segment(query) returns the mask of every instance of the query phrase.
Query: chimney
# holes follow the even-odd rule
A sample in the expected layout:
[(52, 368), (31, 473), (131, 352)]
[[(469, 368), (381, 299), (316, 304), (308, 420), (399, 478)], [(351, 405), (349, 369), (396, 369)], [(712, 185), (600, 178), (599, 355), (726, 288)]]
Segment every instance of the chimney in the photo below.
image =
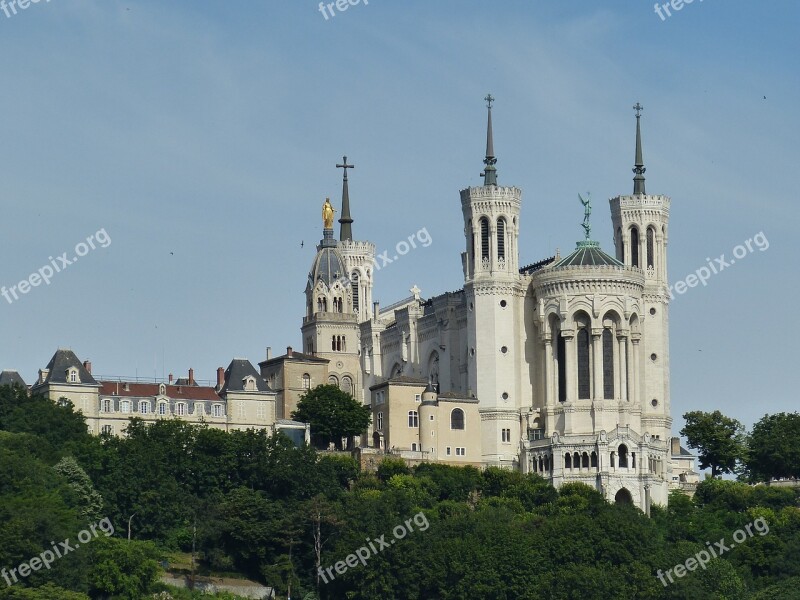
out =
[(92, 363), (88, 360), (87, 360), (83, 362), (83, 366), (87, 372), (91, 375), (92, 371)]
[(376, 320), (378, 319), (379, 315), (380, 307), (380, 303), (378, 302), (373, 302), (374, 318)]
[(172, 373), (169, 373), (168, 380), (168, 382), (171, 386), (174, 378)]
[(195, 381), (194, 380), (194, 372), (193, 368), (190, 368), (189, 371), (188, 384), (191, 385), (189, 386), (194, 385)]
[(269, 360), (272, 358), (272, 349), (271, 347), (267, 347), (266, 350), (266, 359)]
[(671, 440), (671, 454), (674, 455), (679, 455), (680, 453), (680, 438), (678, 437), (672, 437)]
[(223, 367), (219, 367), (217, 370), (217, 390), (221, 390), (224, 385), (225, 379), (225, 371)]
[(293, 348), (290, 346), (288, 346), (286, 351), (287, 357), (292, 357), (293, 355)]

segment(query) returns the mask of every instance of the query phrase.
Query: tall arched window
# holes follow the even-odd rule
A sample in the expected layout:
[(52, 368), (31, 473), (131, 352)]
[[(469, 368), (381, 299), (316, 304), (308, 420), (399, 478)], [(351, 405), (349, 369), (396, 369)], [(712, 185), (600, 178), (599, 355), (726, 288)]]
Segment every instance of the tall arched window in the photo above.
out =
[(618, 227), (617, 232), (617, 251), (618, 249), (617, 256), (618, 260), (624, 262), (625, 248), (624, 240), (622, 236), (622, 229)]
[(590, 363), (589, 356), (590, 336), (587, 328), (581, 328), (577, 335), (577, 355), (578, 377), (578, 395), (579, 399), (591, 399), (590, 378)]
[(354, 395), (354, 388), (352, 378), (346, 375), (341, 379), (340, 389), (350, 395)]
[(339, 383), (339, 382), (338, 378), (334, 375), (329, 375), (328, 382), (329, 385), (333, 385), (338, 387)]
[(654, 268), (654, 231), (652, 227), (648, 227), (646, 235), (647, 259), (647, 268)]
[(481, 241), (481, 260), (489, 260), (490, 249), (489, 240), (489, 223), (487, 218), (483, 217), (480, 221)]
[(565, 469), (572, 469), (572, 458), (571, 454), (567, 453), (565, 455), (565, 463), (564, 465)]
[(309, 390), (311, 387), (311, 378), (309, 374), (305, 373), (302, 377), (302, 386), (304, 390)]
[(360, 298), (359, 297), (359, 276), (357, 272), (353, 272), (351, 277), (351, 281), (353, 300), (353, 308), (354, 312), (358, 313), (360, 304), (359, 303)]
[(455, 408), (451, 413), (451, 429), (456, 430), (465, 430), (465, 416), (463, 410), (459, 408)]
[(639, 253), (640, 249), (639, 236), (639, 232), (637, 227), (631, 227), (631, 265), (635, 267), (640, 267)]
[(558, 374), (558, 398), (559, 402), (565, 402), (567, 398), (566, 381), (566, 358), (565, 341), (558, 331), (557, 335), (556, 350), (556, 354)]
[(497, 222), (497, 252), (498, 260), (505, 260), (505, 237), (506, 223), (505, 219), (501, 217)]
[(614, 399), (614, 375), (613, 352), (613, 334), (611, 329), (605, 328), (602, 335), (603, 374), (604, 399)]
[(619, 466), (621, 468), (628, 468), (628, 449), (624, 444), (619, 446), (618, 450)]

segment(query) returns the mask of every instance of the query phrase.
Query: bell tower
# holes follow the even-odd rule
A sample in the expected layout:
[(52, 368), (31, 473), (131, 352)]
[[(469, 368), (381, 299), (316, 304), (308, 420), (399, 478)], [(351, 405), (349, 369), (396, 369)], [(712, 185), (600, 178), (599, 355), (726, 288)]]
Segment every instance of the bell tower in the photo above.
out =
[(514, 466), (517, 459), (520, 439), (520, 416), (523, 394), (521, 379), (514, 374), (523, 371), (524, 347), (519, 331), (524, 330), (523, 315), (524, 289), (518, 266), (518, 242), (521, 189), (498, 185), (493, 138), (492, 113), (493, 97), (487, 94), (487, 137), (482, 186), (466, 188), (460, 192), (466, 247), (462, 254), (467, 310), (467, 353), (468, 393), (478, 399), (481, 418), (483, 460), (491, 464)]

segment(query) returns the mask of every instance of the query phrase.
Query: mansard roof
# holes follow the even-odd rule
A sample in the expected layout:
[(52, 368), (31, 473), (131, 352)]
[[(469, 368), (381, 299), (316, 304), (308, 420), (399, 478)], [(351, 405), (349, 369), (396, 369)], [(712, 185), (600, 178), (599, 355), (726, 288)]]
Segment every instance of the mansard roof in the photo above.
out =
[(26, 389), (27, 385), (23, 379), (16, 370), (4, 370), (0, 375), (0, 386), (10, 386), (17, 385)]
[[(141, 398), (154, 397), (160, 394), (160, 383), (134, 383), (122, 381), (100, 381), (100, 394), (107, 396)], [(221, 400), (214, 387), (194, 385), (179, 385), (165, 384), (165, 396), (177, 400), (203, 400), (220, 402)]]
[(248, 377), (252, 377), (255, 381), (257, 391), (262, 392), (267, 392), (271, 391), (267, 384), (248, 359), (233, 359), (225, 372), (224, 384), (219, 393), (221, 396), (229, 392), (238, 392), (245, 391), (244, 380)]
[(554, 264), (553, 268), (572, 266), (612, 266), (625, 267), (622, 262), (604, 252), (597, 241), (585, 240), (577, 243), (575, 251), (566, 257)]
[(77, 369), (80, 382), (83, 385), (97, 385), (97, 382), (83, 365), (73, 351), (68, 349), (59, 348), (53, 356), (46, 367), (48, 371), (44, 384), (57, 383), (68, 383), (67, 376), (67, 371), (71, 368)]

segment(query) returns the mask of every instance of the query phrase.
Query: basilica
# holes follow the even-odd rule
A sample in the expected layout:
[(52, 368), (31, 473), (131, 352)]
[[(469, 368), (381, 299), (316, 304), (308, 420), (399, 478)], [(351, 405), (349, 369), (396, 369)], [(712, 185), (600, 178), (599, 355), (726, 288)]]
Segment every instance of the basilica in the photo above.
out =
[(494, 465), (540, 474), (557, 486), (567, 482), (583, 482), (601, 491), (608, 500), (632, 503), (645, 510), (654, 502), (665, 505), (670, 485), (694, 473), (680, 462), (681, 448), (675, 450), (671, 434), (669, 379), (667, 251), (670, 197), (646, 193), (640, 124), (642, 107), (637, 104), (633, 193), (610, 198), (614, 246), (608, 253), (591, 236), (591, 200), (581, 198), (585, 208), (584, 235), (570, 254), (520, 266), (519, 238), (524, 229), (520, 217), (522, 190), (498, 182), (492, 127), (492, 96), (488, 96), (487, 140), (482, 185), (459, 191), (465, 245), (461, 257), (464, 288), (424, 299), (415, 288), (411, 296), (383, 307), (372, 301), (375, 272), (375, 245), (354, 238), (345, 158), (339, 234), (336, 240), (331, 203), (323, 206), (323, 231), (306, 285), (306, 312), (302, 326), (304, 354), (328, 360), (327, 380), (352, 393), (372, 408), (373, 424), (362, 445), (414, 461), (440, 461), (452, 464)]

